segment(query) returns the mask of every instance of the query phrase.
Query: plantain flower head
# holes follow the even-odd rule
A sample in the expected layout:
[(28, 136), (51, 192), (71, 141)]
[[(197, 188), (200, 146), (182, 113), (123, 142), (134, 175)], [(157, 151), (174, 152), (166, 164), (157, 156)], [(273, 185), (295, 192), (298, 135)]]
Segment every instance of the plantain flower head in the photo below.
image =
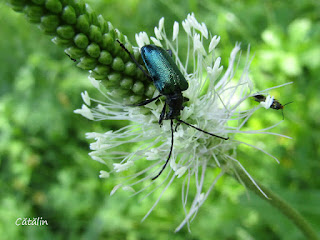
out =
[[(172, 51), (172, 56), (176, 64), (189, 84), (189, 88), (182, 92), (184, 97), (189, 99), (181, 113), (180, 119), (208, 132), (230, 139), (225, 140), (212, 136), (183, 124), (177, 125), (174, 134), (174, 141), (172, 154), (167, 167), (157, 179), (152, 180), (162, 168), (168, 156), (172, 142), (170, 121), (164, 121), (162, 127), (157, 123), (164, 104), (164, 98), (160, 98), (156, 101), (140, 107), (135, 107), (126, 105), (112, 97), (100, 82), (90, 77), (91, 82), (102, 94), (104, 100), (98, 100), (90, 97), (87, 92), (81, 93), (84, 103), (81, 109), (74, 111), (93, 121), (110, 120), (129, 120), (130, 124), (118, 130), (101, 133), (92, 132), (86, 134), (87, 138), (95, 140), (90, 146), (90, 155), (92, 159), (104, 164), (103, 169), (100, 173), (100, 178), (119, 177), (121, 183), (116, 185), (110, 194), (114, 194), (119, 189), (130, 191), (134, 194), (145, 193), (145, 196), (157, 192), (159, 197), (144, 218), (150, 214), (157, 204), (164, 193), (174, 181), (181, 183), (182, 195), (182, 206), (186, 215), (176, 230), (177, 232), (185, 225), (189, 226), (190, 222), (194, 217), (209, 195), (218, 180), (226, 173), (236, 174), (234, 166), (236, 165), (245, 171), (257, 188), (263, 193), (241, 164), (240, 160), (236, 158), (237, 147), (242, 144), (255, 148), (277, 160), (277, 159), (256, 146), (238, 140), (237, 136), (248, 134), (265, 134), (282, 135), (268, 132), (274, 125), (267, 129), (251, 130), (243, 130), (243, 126), (260, 106), (250, 108), (248, 103), (253, 95), (253, 85), (249, 76), (249, 67), (250, 63), (249, 50), (242, 71), (238, 69), (240, 50), (240, 44), (236, 43), (230, 54), (227, 66), (221, 66), (221, 58), (217, 55), (216, 48), (220, 41), (220, 37), (216, 35), (212, 37), (204, 23), (199, 23), (193, 14), (189, 14), (182, 24), (175, 22), (173, 26), (173, 33), (171, 37), (167, 37), (164, 26), (164, 18), (160, 19), (159, 24), (154, 30), (154, 36), (149, 37), (144, 31), (136, 35), (136, 40), (139, 50), (143, 45), (152, 44)], [(179, 48), (179, 38), (187, 38), (188, 49)], [(265, 103), (265, 107), (273, 100), (268, 98)], [(179, 58), (181, 51), (185, 57)], [(160, 94), (155, 92), (153, 98)], [(258, 92), (267, 92), (269, 89)]]

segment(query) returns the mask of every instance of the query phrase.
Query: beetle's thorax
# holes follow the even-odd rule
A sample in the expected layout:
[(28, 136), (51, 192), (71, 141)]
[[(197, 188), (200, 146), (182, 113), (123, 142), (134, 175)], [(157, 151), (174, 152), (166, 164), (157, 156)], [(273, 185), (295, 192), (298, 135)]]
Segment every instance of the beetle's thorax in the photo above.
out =
[(178, 92), (171, 95), (166, 95), (166, 102), (168, 106), (169, 110), (166, 115), (166, 119), (175, 119), (179, 117), (180, 115), (180, 111), (183, 110), (183, 104), (184, 100), (183, 96), (181, 92)]
[(283, 109), (283, 105), (279, 102), (280, 101), (274, 100), (271, 106), (272, 109), (277, 109), (275, 110)]

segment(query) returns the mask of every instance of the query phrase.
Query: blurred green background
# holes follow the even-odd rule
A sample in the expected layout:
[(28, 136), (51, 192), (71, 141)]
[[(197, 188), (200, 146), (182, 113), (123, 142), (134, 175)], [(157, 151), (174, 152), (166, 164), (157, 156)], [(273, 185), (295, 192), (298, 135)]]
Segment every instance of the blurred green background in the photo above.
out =
[[(83, 104), (79, 93), (86, 90), (93, 96), (98, 93), (90, 85), (87, 72), (77, 69), (60, 47), (56, 46), (36, 26), (29, 23), (22, 14), (15, 13), (1, 0), (0, 7), (0, 85), (0, 239), (159, 239), (305, 239), (294, 225), (265, 202), (250, 193), (248, 198), (245, 189), (227, 176), (221, 180), (198, 214), (191, 226), (192, 233), (188, 233), (186, 227), (174, 235), (173, 231), (183, 218), (181, 203), (181, 192), (173, 187), (167, 191), (157, 207), (144, 223), (139, 222), (158, 196), (152, 196), (142, 202), (137, 197), (129, 198), (128, 193), (120, 191), (110, 198), (109, 194), (114, 184), (113, 176), (105, 181), (98, 178), (99, 171), (104, 166), (88, 157), (89, 143), (85, 138), (85, 133), (93, 131), (102, 132), (126, 126), (126, 122), (116, 121), (92, 122), (72, 112)], [(308, 219), (316, 230), (320, 232), (320, 164), (319, 160), (320, 142), (320, 84), (320, 1), (240, 1), (180, 0), (176, 1), (162, 0), (88, 0), (92, 8), (111, 22), (133, 42), (135, 32), (144, 31), (151, 35), (160, 18), (164, 16), (166, 29), (171, 29), (174, 21), (182, 21), (190, 12), (194, 12), (199, 22), (205, 22), (210, 32), (221, 37), (219, 48), (223, 66), (227, 66), (230, 52), (236, 42), (242, 42), (243, 49), (251, 44), (251, 55), (255, 54), (251, 67), (251, 76), (258, 90), (292, 81), (292, 85), (270, 91), (283, 103), (295, 101), (284, 109), (285, 121), (273, 131), (291, 136), (292, 140), (273, 136), (259, 135), (250, 135), (247, 139), (280, 159), (280, 166), (259, 151), (243, 148), (239, 149), (238, 158), (252, 175), (288, 201)], [(247, 127), (252, 129), (265, 128), (283, 119), (280, 111), (260, 109), (249, 122)], [(14, 223), (18, 217), (41, 217), (49, 222), (48, 227), (17, 227)]]

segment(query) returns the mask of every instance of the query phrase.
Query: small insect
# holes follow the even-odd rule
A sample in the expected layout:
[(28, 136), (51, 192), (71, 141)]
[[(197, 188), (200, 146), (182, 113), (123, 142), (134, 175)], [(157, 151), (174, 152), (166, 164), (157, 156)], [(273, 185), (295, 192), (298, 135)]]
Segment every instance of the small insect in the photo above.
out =
[[(283, 109), (284, 107), (285, 106), (291, 103), (292, 103), (292, 101), (287, 103), (283, 105), (277, 100), (275, 99), (273, 99), (273, 101), (271, 105), (270, 104), (270, 108), (277, 110), (280, 110), (281, 108), (283, 119), (284, 119)], [(254, 95), (253, 97), (255, 101), (260, 102), (265, 102), (267, 98), (266, 96), (259, 94), (258, 95)]]
[(141, 55), (148, 72), (143, 68), (125, 46), (118, 40), (117, 41), (120, 45), (128, 54), (132, 60), (143, 73), (149, 79), (153, 82), (156, 88), (160, 93), (158, 96), (133, 105), (134, 106), (143, 106), (156, 100), (162, 96), (165, 96), (165, 103), (159, 118), (159, 123), (161, 127), (163, 120), (170, 120), (171, 124), (171, 145), (168, 157), (160, 172), (154, 177), (151, 179), (153, 180), (160, 176), (168, 163), (172, 153), (173, 148), (174, 136), (173, 122), (174, 118), (178, 122), (175, 129), (176, 129), (178, 125), (182, 123), (199, 131), (224, 140), (228, 140), (229, 138), (222, 137), (208, 132), (192, 125), (180, 119), (180, 111), (183, 110), (183, 103), (189, 100), (189, 99), (183, 96), (182, 92), (188, 89), (188, 83), (183, 75), (180, 71), (170, 55), (172, 55), (171, 50), (167, 51), (160, 47), (153, 45), (146, 45), (141, 48)]
[(76, 62), (77, 60), (71, 57), (69, 54), (65, 53), (73, 62)]

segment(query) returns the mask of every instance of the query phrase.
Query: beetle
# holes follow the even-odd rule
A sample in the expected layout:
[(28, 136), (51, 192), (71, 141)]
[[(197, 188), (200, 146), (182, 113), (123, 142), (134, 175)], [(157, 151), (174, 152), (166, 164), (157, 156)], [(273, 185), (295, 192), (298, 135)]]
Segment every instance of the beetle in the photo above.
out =
[(173, 120), (177, 121), (176, 129), (179, 124), (182, 123), (206, 134), (225, 140), (230, 139), (213, 134), (194, 126), (180, 119), (180, 113), (183, 109), (183, 103), (190, 100), (183, 96), (182, 92), (188, 89), (188, 83), (183, 75), (173, 60), (171, 50), (167, 51), (160, 47), (153, 45), (146, 45), (141, 48), (141, 55), (147, 71), (143, 68), (125, 46), (117, 39), (117, 41), (120, 45), (128, 54), (132, 60), (147, 78), (151, 80), (160, 94), (154, 98), (143, 101), (131, 106), (143, 106), (156, 100), (162, 96), (165, 96), (165, 103), (162, 109), (159, 119), (159, 125), (161, 126), (163, 120), (170, 120), (171, 126), (171, 145), (168, 157), (160, 172), (151, 180), (154, 180), (159, 177), (166, 167), (172, 154), (174, 137)]
[[(284, 119), (283, 109), (284, 107), (285, 106), (293, 102), (293, 101), (287, 103), (283, 105), (276, 99), (273, 99), (273, 101), (270, 107), (271, 108), (276, 110), (280, 110), (281, 108), (283, 119)], [(260, 103), (260, 102), (264, 102), (266, 100), (266, 96), (259, 94), (253, 96), (254, 100)]]

